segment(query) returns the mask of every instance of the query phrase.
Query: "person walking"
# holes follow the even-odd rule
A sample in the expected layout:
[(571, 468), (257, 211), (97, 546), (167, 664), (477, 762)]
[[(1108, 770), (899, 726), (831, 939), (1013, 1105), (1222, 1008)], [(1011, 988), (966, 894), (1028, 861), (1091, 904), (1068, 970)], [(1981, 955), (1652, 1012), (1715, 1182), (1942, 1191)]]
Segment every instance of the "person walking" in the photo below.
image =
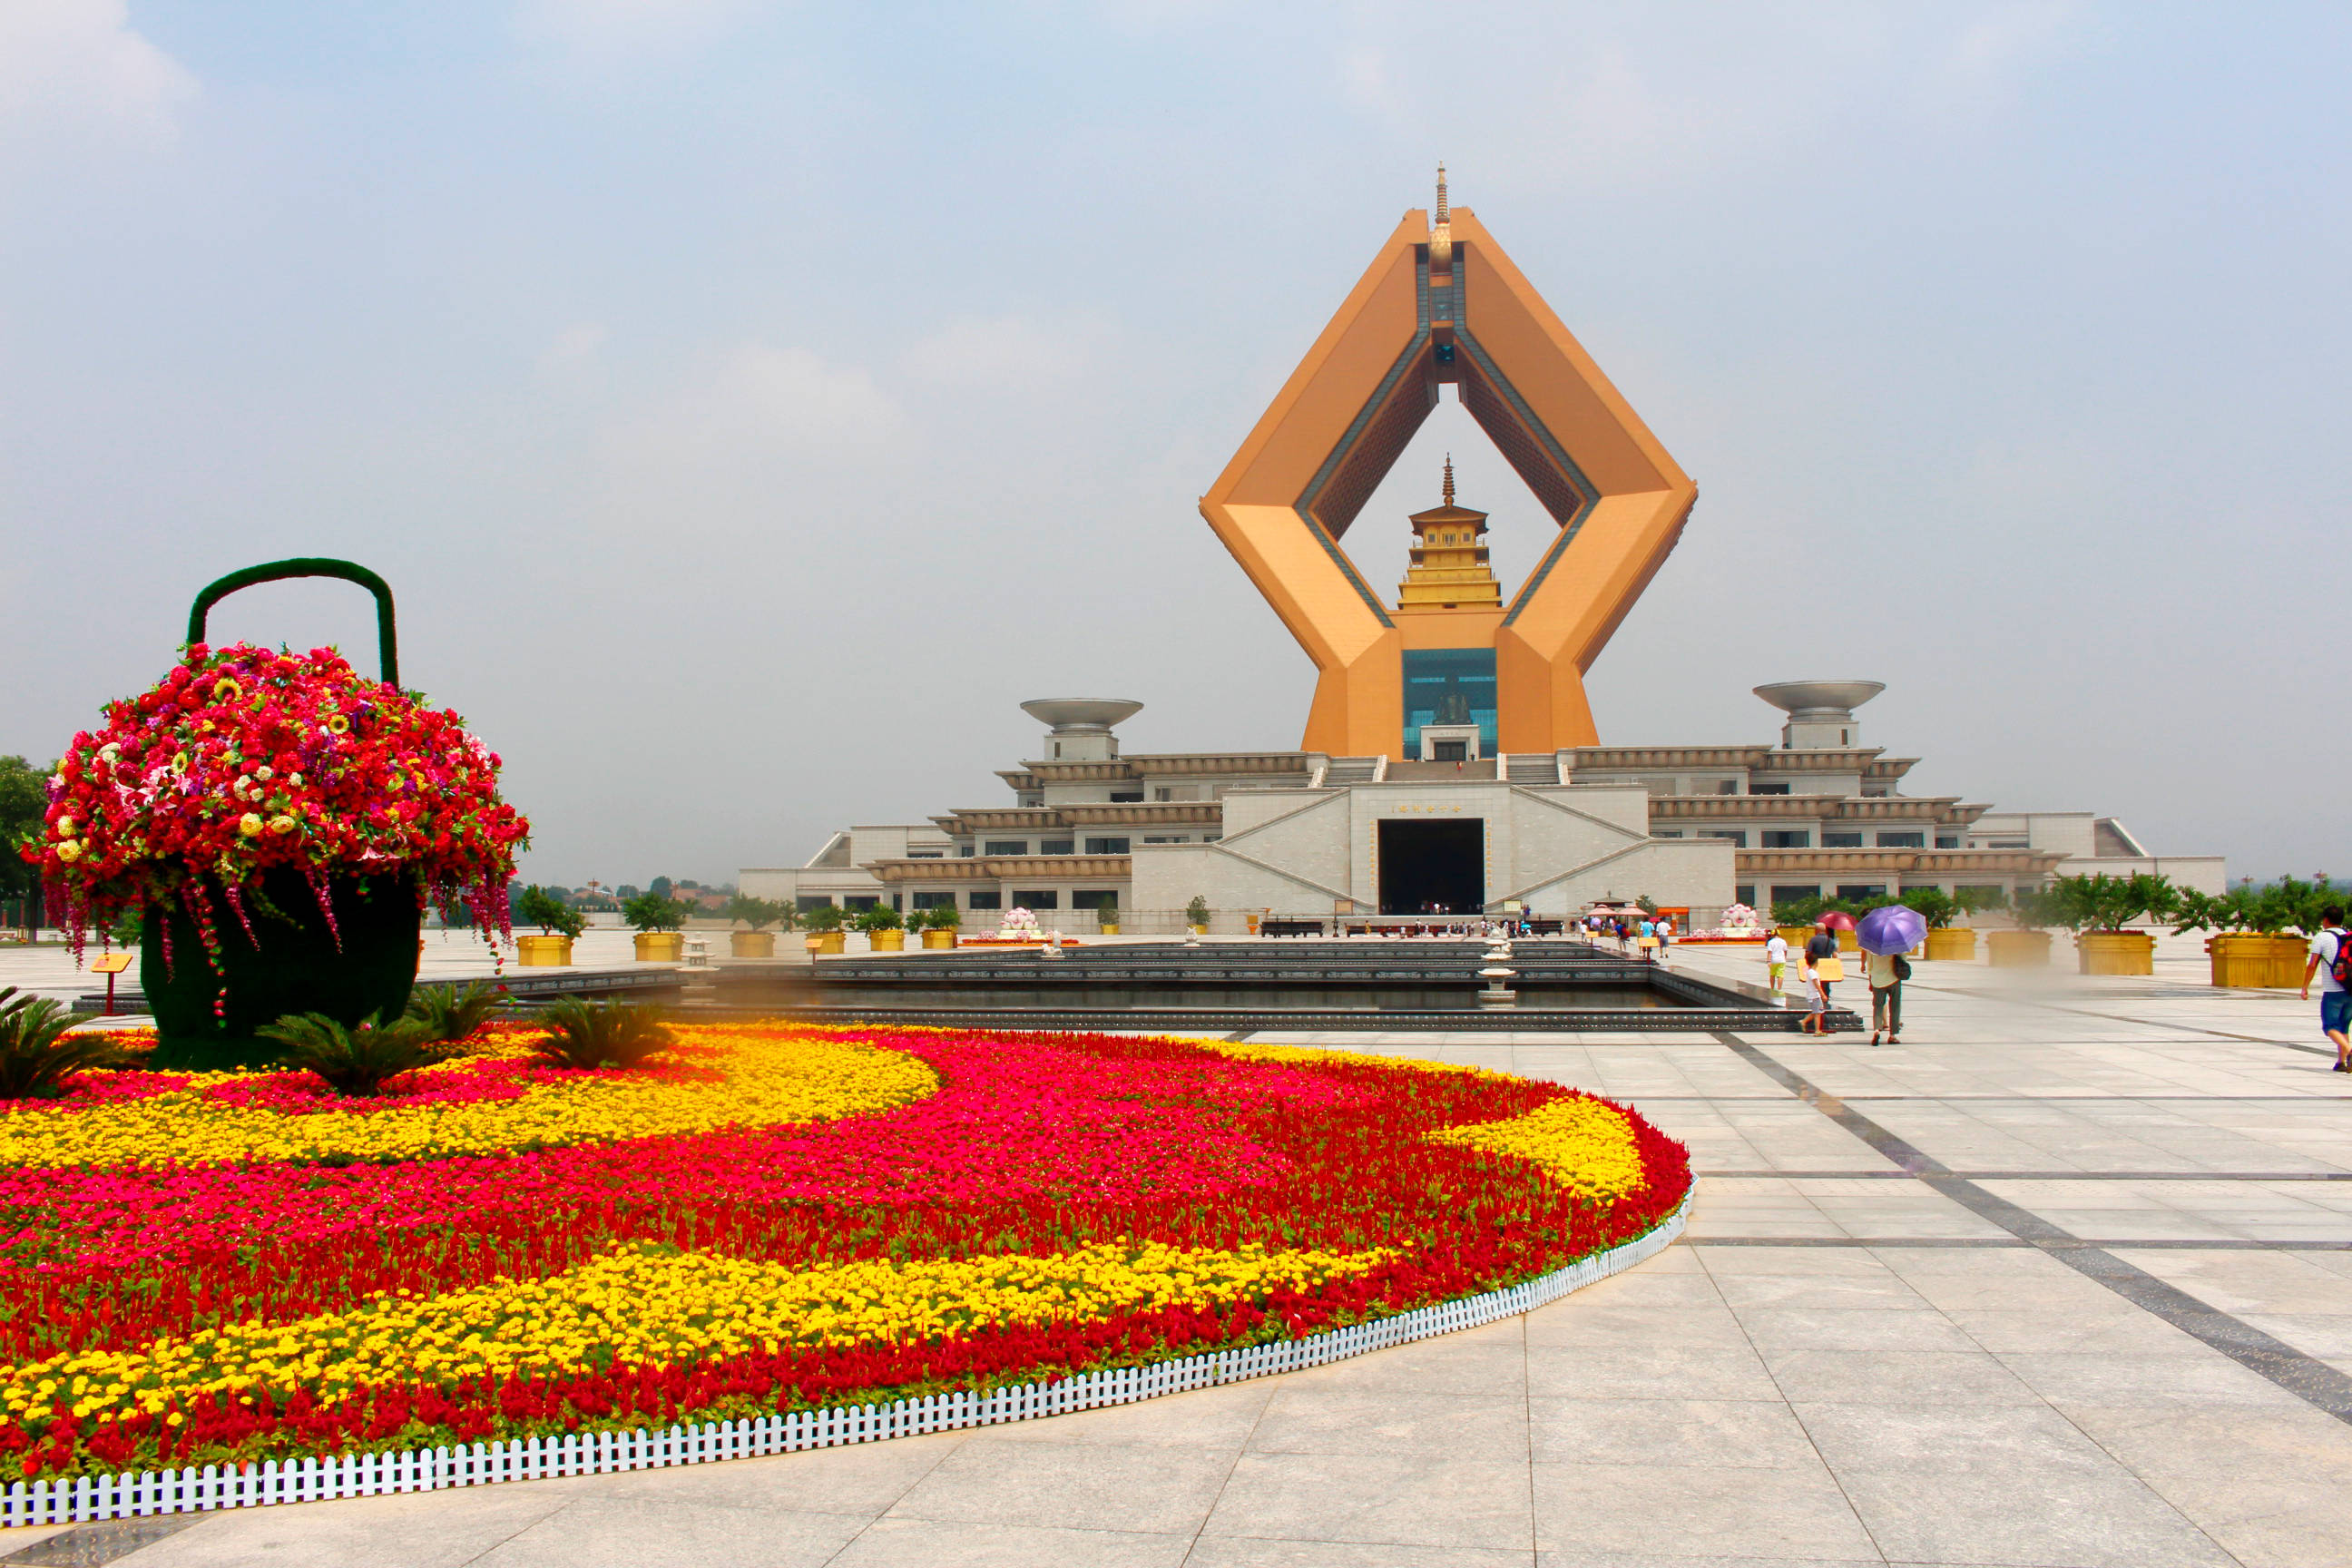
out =
[(1789, 945), (1784, 936), (1776, 929), (1765, 942), (1765, 954), (1768, 964), (1768, 977), (1769, 989), (1777, 996), (1785, 996), (1787, 966), (1789, 960)]
[(2352, 964), (2347, 964), (2347, 943), (2352, 942), (2352, 933), (2347, 933), (2344, 909), (2332, 905), (2322, 910), (2323, 930), (2311, 939), (2301, 995), (2303, 1000), (2309, 1001), (2311, 982), (2315, 972), (2322, 978), (2321, 1023), (2324, 1034), (2338, 1055), (2333, 1071), (2352, 1072), (2352, 1046), (2347, 1046), (2347, 1032), (2352, 1032), (2352, 989), (2347, 989), (2346, 976)]
[(1866, 958), (1865, 975), (1872, 997), (1872, 1047), (1879, 1046), (1883, 1033), (1885, 1044), (1898, 1044), (1901, 1021), (1901, 986), (1909, 974), (1909, 965), (1903, 954), (1870, 952)]
[(1830, 1032), (1826, 1016), (1832, 1002), (1830, 986), (1843, 976), (1837, 939), (1824, 919), (1816, 922), (1815, 933), (1807, 942), (1802, 958), (1802, 976), (1809, 989), (1810, 1013), (1801, 1026), (1803, 1032), (1825, 1036)]

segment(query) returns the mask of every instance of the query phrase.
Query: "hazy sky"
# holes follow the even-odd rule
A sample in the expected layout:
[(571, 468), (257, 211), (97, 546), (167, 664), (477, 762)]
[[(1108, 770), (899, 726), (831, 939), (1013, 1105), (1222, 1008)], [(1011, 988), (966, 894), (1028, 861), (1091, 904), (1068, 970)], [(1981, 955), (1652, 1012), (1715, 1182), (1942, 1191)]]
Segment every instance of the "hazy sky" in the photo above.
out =
[[(1909, 791), (2119, 816), (2159, 853), (2227, 853), (2232, 874), (2347, 872), (2352, 452), (2346, 427), (2352, 12), (2341, 5), (1132, 4), (840, 6), (733, 0), (0, 1), (0, 749), (41, 758), (166, 668), (195, 589), (230, 568), (294, 553), (346, 555), (377, 568), (401, 595), (404, 678), (467, 714), (507, 762), (508, 795), (535, 820), (534, 879), (633, 881), (800, 862), (832, 827), (1005, 801), (993, 773), (1038, 749), (1022, 699), (1075, 694), (1139, 699), (1129, 751), (1297, 746), (1313, 670), (1198, 516), (1195, 503), (1405, 208), (1426, 205), (1435, 161), (1702, 488), (1685, 538), (1589, 679), (1605, 742), (1702, 742), (1775, 738), (1757, 682), (1851, 675), (1885, 680), (1864, 738), (1922, 758)], [(1370, 580), (1393, 584), (1448, 446), (1514, 585), (1550, 525), (1459, 407), (1446, 403), (1346, 539)], [(357, 589), (253, 589), (215, 612), (214, 637), (339, 642), (369, 668), (374, 640)]]

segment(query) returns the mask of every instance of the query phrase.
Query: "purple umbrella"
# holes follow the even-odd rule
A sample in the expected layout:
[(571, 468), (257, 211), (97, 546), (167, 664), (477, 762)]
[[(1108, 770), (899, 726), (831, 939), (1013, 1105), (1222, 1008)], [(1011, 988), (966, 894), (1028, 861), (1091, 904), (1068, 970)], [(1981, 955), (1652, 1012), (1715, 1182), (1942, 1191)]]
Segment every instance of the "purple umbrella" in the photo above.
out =
[(1918, 945), (1927, 929), (1925, 918), (1911, 909), (1897, 905), (1874, 909), (1862, 916), (1857, 928), (1857, 942), (1865, 952), (1885, 955), (1905, 952)]

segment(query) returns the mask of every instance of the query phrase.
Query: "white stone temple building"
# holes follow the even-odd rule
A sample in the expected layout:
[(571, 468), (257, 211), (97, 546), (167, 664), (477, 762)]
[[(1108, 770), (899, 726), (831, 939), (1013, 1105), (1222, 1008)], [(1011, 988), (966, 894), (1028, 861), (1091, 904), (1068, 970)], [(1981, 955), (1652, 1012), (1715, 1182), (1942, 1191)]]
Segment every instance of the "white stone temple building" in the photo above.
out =
[(1335, 757), (1310, 752), (1124, 754), (1114, 729), (1141, 709), (1139, 702), (1042, 699), (1023, 708), (1049, 727), (1035, 760), (1002, 772), (1012, 802), (949, 811), (927, 824), (847, 827), (799, 867), (743, 868), (742, 890), (808, 907), (819, 902), (919, 910), (952, 900), (974, 927), (1017, 905), (1073, 931), (1089, 930), (1094, 910), (1116, 908), (1128, 931), (1172, 931), (1195, 897), (1206, 901), (1218, 929), (1241, 930), (1247, 915), (1318, 920), (1506, 912), (1562, 918), (1598, 901), (1646, 896), (1705, 926), (1733, 901), (1759, 906), (1814, 894), (1864, 898), (1921, 887), (2017, 889), (2061, 873), (2154, 871), (2214, 892), (2225, 884), (2221, 857), (2153, 857), (2117, 821), (2086, 813), (2000, 813), (1948, 796), (1906, 796), (1898, 787), (1915, 763), (1864, 745), (1853, 710), (1884, 689), (1873, 682), (1795, 682), (1757, 689), (1789, 715), (1778, 746), (1596, 747), (1502, 756), (1440, 723), (1422, 726), (1419, 757)]

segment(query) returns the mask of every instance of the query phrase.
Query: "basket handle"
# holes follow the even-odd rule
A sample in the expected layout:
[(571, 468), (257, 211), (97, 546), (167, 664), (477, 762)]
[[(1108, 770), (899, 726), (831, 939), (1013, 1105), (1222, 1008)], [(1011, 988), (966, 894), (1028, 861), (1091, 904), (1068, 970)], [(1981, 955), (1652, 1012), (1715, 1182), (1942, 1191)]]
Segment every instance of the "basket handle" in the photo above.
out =
[(246, 568), (224, 576), (206, 586), (194, 599), (189, 616), (186, 642), (205, 642), (209, 608), (223, 598), (238, 590), (262, 583), (298, 577), (326, 577), (348, 581), (368, 589), (376, 601), (382, 683), (397, 688), (395, 617), (392, 591), (377, 574), (351, 562), (329, 558), (292, 558)]

